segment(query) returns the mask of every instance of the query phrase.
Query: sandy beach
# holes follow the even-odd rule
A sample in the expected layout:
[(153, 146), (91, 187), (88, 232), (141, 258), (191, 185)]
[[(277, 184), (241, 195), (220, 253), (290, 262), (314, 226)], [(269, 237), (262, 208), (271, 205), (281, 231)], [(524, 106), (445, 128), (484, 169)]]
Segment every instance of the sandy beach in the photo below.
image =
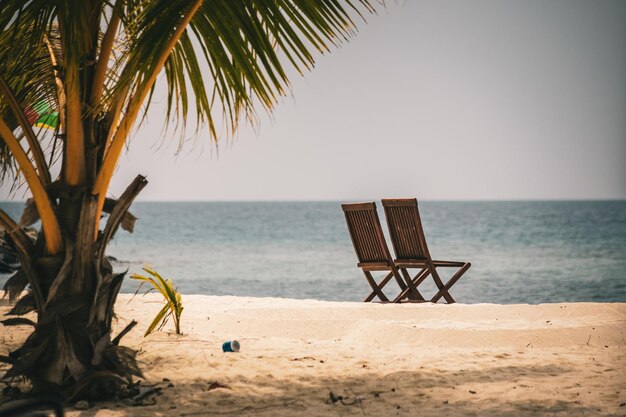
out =
[[(141, 351), (138, 356), (146, 377), (145, 386), (153, 384), (161, 391), (143, 401), (148, 405), (134, 407), (129, 404), (96, 404), (85, 410), (68, 409), (70, 416), (164, 416), (243, 415), (268, 416), (384, 415), (431, 416), (451, 415), (480, 416), (526, 415), (541, 416), (581, 415), (626, 416), (626, 303), (571, 303), (530, 305), (460, 304), (448, 305), (434, 304), (390, 305), (267, 298), (185, 295), (182, 321), (183, 336), (174, 334), (170, 324), (161, 332), (142, 338), (143, 333), (161, 304), (158, 295), (139, 296), (121, 295), (116, 306), (118, 331), (133, 318), (140, 324), (123, 339), (123, 344)], [(17, 347), (27, 334), (27, 328), (0, 328), (0, 351)], [(222, 353), (221, 344), (232, 338), (242, 343), (240, 353)], [(4, 300), (0, 313), (8, 311)], [(0, 366), (0, 376), (8, 368)]]

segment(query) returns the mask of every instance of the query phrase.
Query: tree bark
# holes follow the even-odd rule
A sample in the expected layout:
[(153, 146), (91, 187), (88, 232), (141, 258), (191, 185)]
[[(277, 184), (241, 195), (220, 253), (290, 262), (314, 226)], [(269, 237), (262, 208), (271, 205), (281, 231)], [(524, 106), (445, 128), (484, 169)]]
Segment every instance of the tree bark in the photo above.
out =
[[(88, 398), (93, 400), (110, 398), (121, 388), (132, 385), (132, 376), (141, 376), (131, 349), (118, 346), (119, 338), (131, 328), (122, 330), (117, 337), (113, 337), (111, 329), (114, 305), (126, 272), (115, 274), (111, 264), (105, 256), (106, 246), (113, 237), (134, 199), (147, 184), (145, 177), (138, 176), (115, 204), (104, 229), (95, 240), (94, 232), (99, 221), (96, 217), (98, 196), (94, 196), (88, 188), (73, 188), (59, 198), (59, 210), (65, 214), (59, 223), (64, 237), (65, 249), (63, 253), (52, 255), (35, 248), (43, 248), (42, 242), (36, 242), (28, 256), (20, 256), (21, 266), (15, 275), (24, 283), (23, 275), (29, 277), (30, 290), (8, 314), (15, 317), (36, 310), (37, 317), (33, 332), (21, 347), (0, 359), (13, 365), (4, 378), (8, 379), (24, 375), (32, 381), (34, 393), (55, 394), (64, 399)], [(26, 320), (9, 320), (5, 325), (28, 325)], [(24, 237), (19, 232), (8, 235), (20, 244)]]

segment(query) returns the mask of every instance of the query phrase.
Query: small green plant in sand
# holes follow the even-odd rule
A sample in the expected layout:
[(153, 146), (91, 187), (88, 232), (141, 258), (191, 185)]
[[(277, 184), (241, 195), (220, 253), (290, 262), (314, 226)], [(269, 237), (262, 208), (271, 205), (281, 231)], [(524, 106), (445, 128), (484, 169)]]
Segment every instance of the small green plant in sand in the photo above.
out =
[(136, 295), (144, 284), (148, 284), (152, 287), (147, 290), (145, 294), (154, 290), (158, 291), (164, 298), (165, 304), (156, 316), (146, 331), (144, 337), (156, 330), (161, 331), (171, 316), (173, 320), (177, 334), (181, 334), (180, 327), (180, 318), (183, 310), (181, 294), (177, 291), (171, 280), (162, 278), (161, 275), (148, 265), (144, 265), (143, 270), (150, 276), (146, 276), (135, 273), (131, 275), (131, 278), (142, 282), (135, 293)]

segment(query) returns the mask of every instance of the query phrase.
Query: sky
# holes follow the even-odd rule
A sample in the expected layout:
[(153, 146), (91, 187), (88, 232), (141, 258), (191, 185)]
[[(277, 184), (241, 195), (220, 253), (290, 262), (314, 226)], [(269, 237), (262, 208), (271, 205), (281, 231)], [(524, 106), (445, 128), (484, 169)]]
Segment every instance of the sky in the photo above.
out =
[(138, 200), (375, 200), (392, 197), (414, 197), (431, 200), (626, 199), (626, 1), (529, 0), (525, 1), (397, 1), (359, 25), (358, 35), (342, 47), (317, 58), (314, 71), (292, 80), (292, 94), (282, 100), (271, 117), (261, 115), (258, 127), (242, 126), (233, 140), (222, 140), (216, 149), (203, 134), (195, 146), (188, 145), (176, 156), (177, 135), (171, 135), (160, 148), (165, 96), (157, 97), (148, 120), (133, 137), (111, 185), (111, 194), (117, 197), (138, 173), (148, 176), (149, 184)]

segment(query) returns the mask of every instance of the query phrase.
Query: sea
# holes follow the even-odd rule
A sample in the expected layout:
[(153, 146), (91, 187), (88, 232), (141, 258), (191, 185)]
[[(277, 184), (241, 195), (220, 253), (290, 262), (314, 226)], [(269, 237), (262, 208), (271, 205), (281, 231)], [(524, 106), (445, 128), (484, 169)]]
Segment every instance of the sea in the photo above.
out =
[[(165, 277), (170, 278), (182, 294), (226, 295), (345, 301), (359, 301), (369, 294), (370, 289), (357, 263), (339, 202), (136, 202), (130, 210), (138, 218), (133, 234), (119, 230), (108, 251), (117, 270), (141, 274), (143, 264), (150, 265)], [(626, 200), (611, 201), (540, 201), (420, 202), (419, 206), (428, 246), (434, 259), (472, 262), (472, 267), (450, 291), (457, 302), (468, 303), (532, 304), (558, 302), (626, 302)], [(18, 219), (23, 203), (4, 202), (0, 207)], [(122, 292), (133, 293), (138, 289), (139, 283), (126, 277)], [(436, 288), (428, 279), (422, 288), (425, 296), (433, 294)], [(392, 296), (395, 289), (391, 281), (388, 292)], [(0, 275), (0, 285), (9, 277)], [(449, 276), (443, 268), (442, 275)]]

